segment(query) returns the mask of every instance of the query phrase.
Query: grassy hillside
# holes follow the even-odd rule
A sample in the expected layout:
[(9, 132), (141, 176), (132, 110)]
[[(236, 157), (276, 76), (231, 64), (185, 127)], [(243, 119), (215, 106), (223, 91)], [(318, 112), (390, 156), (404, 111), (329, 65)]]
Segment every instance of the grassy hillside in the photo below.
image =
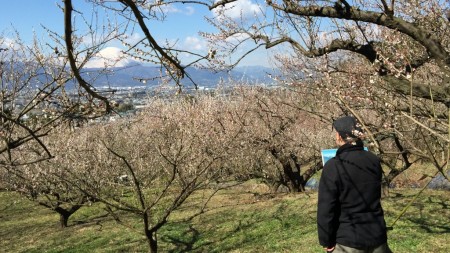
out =
[[(175, 213), (167, 226), (163, 227), (159, 235), (159, 252), (321, 252), (321, 248), (318, 244), (316, 232), (316, 215), (317, 193), (313, 192), (306, 194), (267, 194), (261, 185), (249, 184), (220, 192), (213, 198), (206, 212), (188, 220), (195, 207), (189, 206)], [(118, 225), (104, 210), (100, 204), (82, 208), (70, 219), (68, 228), (62, 230), (58, 225), (58, 215), (12, 193), (0, 192), (0, 252), (144, 252), (148, 250), (145, 239), (140, 233), (140, 223), (132, 217), (126, 217), (128, 226)], [(450, 192), (426, 190), (417, 200), (389, 233), (389, 242), (393, 252), (447, 252), (450, 245)], [(383, 200), (388, 225), (392, 222), (417, 191), (413, 190), (396, 190)]]

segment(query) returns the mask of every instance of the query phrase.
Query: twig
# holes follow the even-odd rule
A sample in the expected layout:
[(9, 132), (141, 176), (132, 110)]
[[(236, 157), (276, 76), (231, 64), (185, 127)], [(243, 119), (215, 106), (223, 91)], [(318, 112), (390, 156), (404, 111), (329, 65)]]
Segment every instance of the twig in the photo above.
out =
[[(398, 220), (405, 214), (407, 210), (414, 202), (417, 198), (428, 186), (431, 183), (432, 179), (413, 197), (413, 198), (405, 207), (397, 217), (394, 221), (388, 228), (388, 230), (392, 230), (394, 225), (395, 225)], [(433, 178), (441, 171), (437, 171), (432, 178)]]
[[(430, 128), (426, 126), (409, 115), (404, 112), (401, 112), (402, 114), (411, 120), (418, 125), (427, 130), (431, 133), (437, 137), (441, 138), (443, 140), (448, 143), (450, 143), (450, 136), (449, 139), (448, 139)], [(449, 125), (450, 127), (450, 123), (449, 121)], [(450, 117), (449, 120), (450, 122)]]

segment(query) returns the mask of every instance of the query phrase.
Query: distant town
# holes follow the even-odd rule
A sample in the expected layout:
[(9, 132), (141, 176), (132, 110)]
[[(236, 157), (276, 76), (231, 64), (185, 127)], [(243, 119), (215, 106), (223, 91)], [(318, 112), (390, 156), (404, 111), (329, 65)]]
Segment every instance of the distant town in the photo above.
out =
[[(268, 87), (272, 87), (276, 86), (271, 76), (277, 71), (264, 67), (255, 66), (251, 67), (241, 67), (229, 72), (215, 72), (210, 70), (202, 69), (189, 68), (191, 78), (196, 82), (195, 84), (188, 80), (184, 80), (181, 87), (174, 84), (168, 84), (164, 85), (158, 84), (158, 80), (153, 77), (157, 74), (158, 68), (149, 66), (137, 65), (125, 68), (116, 68), (111, 70), (105, 75), (100, 75), (100, 72), (104, 73), (104, 70), (94, 69), (88, 69), (83, 72), (83, 75), (86, 80), (95, 76), (95, 81), (94, 90), (100, 94), (110, 99), (110, 102), (114, 109), (115, 113), (102, 117), (93, 117), (92, 121), (114, 121), (121, 117), (133, 115), (146, 106), (150, 97), (169, 97), (180, 92), (184, 94), (192, 94), (198, 92), (209, 92), (214, 91), (220, 86), (226, 94), (226, 89), (238, 84), (258, 85)], [(55, 117), (62, 108), (68, 105), (63, 105), (65, 96), (68, 101), (76, 101), (80, 99), (75, 81), (65, 85), (64, 92), (59, 91), (47, 97), (45, 92), (35, 99), (46, 99), (45, 107), (35, 108), (25, 113), (22, 111), (33, 98), (29, 97), (30, 93), (24, 95), (16, 98), (13, 105), (11, 105), (15, 115), (21, 114), (20, 119), (26, 121), (32, 118), (50, 119)], [(80, 105), (79, 111), (81, 112), (88, 109)]]

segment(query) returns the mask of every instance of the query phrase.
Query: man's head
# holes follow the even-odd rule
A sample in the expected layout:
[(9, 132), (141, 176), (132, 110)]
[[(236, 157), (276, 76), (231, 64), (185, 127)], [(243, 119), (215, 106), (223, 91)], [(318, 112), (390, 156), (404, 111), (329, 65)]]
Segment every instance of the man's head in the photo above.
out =
[(342, 145), (343, 143), (341, 142), (347, 143), (351, 143), (361, 138), (362, 134), (362, 130), (359, 123), (358, 122), (354, 117), (350, 116), (344, 116), (337, 119), (333, 122), (333, 127), (337, 132), (337, 141), (338, 145)]

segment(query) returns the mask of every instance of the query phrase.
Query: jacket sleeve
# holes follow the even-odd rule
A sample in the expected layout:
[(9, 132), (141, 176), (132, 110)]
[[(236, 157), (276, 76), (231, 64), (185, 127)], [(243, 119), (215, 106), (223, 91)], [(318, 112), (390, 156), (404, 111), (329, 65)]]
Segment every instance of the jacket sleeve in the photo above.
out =
[(317, 219), (319, 242), (323, 247), (333, 247), (336, 243), (336, 234), (340, 212), (339, 195), (336, 162), (333, 158), (325, 164), (321, 177), (319, 185), (318, 202)]

